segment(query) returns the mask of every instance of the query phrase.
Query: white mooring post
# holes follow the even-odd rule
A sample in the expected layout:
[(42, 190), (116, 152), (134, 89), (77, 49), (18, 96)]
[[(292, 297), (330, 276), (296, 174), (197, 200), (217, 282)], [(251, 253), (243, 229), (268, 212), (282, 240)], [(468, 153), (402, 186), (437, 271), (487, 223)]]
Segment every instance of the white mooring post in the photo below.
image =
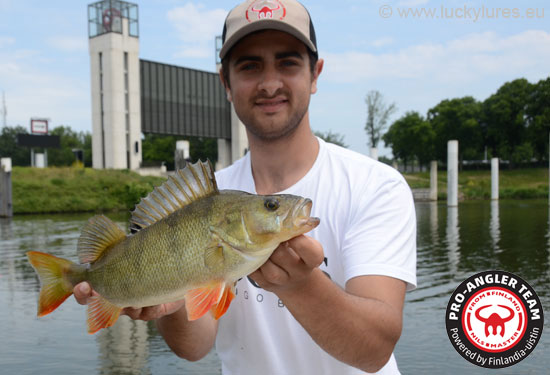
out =
[(447, 206), (453, 207), (458, 205), (458, 140), (449, 140), (448, 143), (447, 171)]
[(13, 217), (12, 186), (11, 172), (12, 170), (12, 163), (11, 158), (2, 158), (0, 161), (0, 217)]
[(432, 201), (437, 201), (438, 188), (437, 187), (437, 161), (431, 161), (430, 168), (430, 184), (429, 199)]
[(498, 200), (499, 198), (499, 159), (497, 158), (492, 158), (491, 161), (491, 199), (494, 200)]
[(38, 168), (45, 168), (45, 157), (44, 153), (36, 153), (35, 156), (35, 167)]
[(186, 140), (181, 140), (176, 142), (175, 159), (175, 170), (183, 169), (189, 159), (190, 155), (190, 142)]

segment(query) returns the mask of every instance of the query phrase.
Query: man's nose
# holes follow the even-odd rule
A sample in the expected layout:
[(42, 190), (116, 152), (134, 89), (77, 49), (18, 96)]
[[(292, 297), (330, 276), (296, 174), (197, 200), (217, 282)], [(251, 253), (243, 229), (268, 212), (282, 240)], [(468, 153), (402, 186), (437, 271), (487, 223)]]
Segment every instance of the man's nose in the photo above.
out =
[(258, 86), (258, 89), (265, 92), (269, 96), (273, 96), (279, 89), (283, 87), (283, 83), (280, 74), (276, 69), (272, 68), (266, 68), (263, 73), (261, 80)]

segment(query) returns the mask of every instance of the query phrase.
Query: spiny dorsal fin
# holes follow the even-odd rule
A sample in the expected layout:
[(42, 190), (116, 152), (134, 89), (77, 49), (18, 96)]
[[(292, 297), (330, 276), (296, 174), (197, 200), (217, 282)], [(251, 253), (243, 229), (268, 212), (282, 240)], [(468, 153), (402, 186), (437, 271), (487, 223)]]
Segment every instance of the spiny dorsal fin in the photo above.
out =
[(198, 199), (217, 194), (218, 190), (214, 175), (214, 170), (209, 160), (206, 162), (199, 161), (194, 164), (187, 164), (184, 168), (177, 171), (173, 176), (169, 176), (168, 180), (160, 186), (155, 188), (147, 197), (143, 198), (132, 213), (130, 221), (132, 229), (137, 230), (145, 228)]
[(93, 217), (92, 217), (84, 227), (78, 241), (77, 250), (80, 263), (90, 263), (98, 259), (105, 250), (111, 246), (123, 240), (127, 236), (116, 224), (106, 217), (102, 215), (98, 215)]

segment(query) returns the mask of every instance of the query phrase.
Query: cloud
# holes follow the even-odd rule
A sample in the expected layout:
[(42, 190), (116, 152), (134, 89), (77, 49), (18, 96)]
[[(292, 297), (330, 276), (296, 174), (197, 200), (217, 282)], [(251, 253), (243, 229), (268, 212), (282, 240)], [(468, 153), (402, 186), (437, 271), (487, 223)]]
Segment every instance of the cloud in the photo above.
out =
[(218, 8), (213, 9), (207, 8), (202, 4), (196, 4), (192, 2), (188, 2), (184, 6), (173, 9), (168, 12), (167, 17), (169, 21), (177, 30), (179, 39), (183, 41), (183, 45), (179, 52), (175, 53), (176, 57), (182, 57), (203, 58), (211, 56), (214, 52), (213, 45), (216, 36), (221, 35), (223, 23), (227, 15), (228, 11)]
[(3, 47), (5, 47), (11, 45), (15, 43), (15, 38), (9, 37), (0, 36), (0, 48)]
[(394, 39), (391, 37), (384, 37), (376, 39), (370, 44), (375, 47), (380, 47), (392, 44), (394, 43)]
[(89, 130), (90, 124), (89, 77), (80, 77), (60, 72), (54, 73), (44, 66), (35, 62), (42, 57), (37, 50), (18, 50), (11, 52), (0, 50), (0, 81), (2, 85), (1, 89), (5, 91), (8, 114), (8, 126), (21, 125), (26, 126), (30, 118), (34, 116), (41, 116), (51, 118), (53, 127), (62, 124), (71, 126), (77, 130)]
[(547, 63), (550, 59), (550, 33), (538, 30), (529, 30), (511, 36), (503, 37), (494, 32), (490, 32), (470, 34), (445, 43), (428, 43), (409, 46), (393, 52), (377, 54), (358, 51), (351, 51), (339, 54), (325, 53), (325, 79), (337, 82), (353, 82), (380, 78), (422, 80), (431, 80), (439, 82), (460, 84), (482, 79), (486, 76), (508, 73), (513, 73), (520, 77), (530, 73), (542, 75), (547, 71)]
[(52, 47), (59, 50), (67, 52), (78, 52), (87, 51), (88, 47), (88, 39), (80, 37), (60, 36), (56, 36), (47, 39), (47, 43)]

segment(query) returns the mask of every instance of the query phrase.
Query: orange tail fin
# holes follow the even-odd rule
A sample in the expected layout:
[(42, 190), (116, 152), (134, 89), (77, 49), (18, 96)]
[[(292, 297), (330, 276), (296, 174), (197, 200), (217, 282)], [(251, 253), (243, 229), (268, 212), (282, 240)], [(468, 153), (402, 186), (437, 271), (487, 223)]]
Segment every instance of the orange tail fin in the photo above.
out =
[(74, 264), (73, 262), (44, 253), (33, 251), (27, 252), (29, 261), (37, 273), (41, 282), (41, 288), (39, 296), (38, 309), (37, 315), (41, 317), (51, 313), (73, 293), (73, 285), (66, 277)]

